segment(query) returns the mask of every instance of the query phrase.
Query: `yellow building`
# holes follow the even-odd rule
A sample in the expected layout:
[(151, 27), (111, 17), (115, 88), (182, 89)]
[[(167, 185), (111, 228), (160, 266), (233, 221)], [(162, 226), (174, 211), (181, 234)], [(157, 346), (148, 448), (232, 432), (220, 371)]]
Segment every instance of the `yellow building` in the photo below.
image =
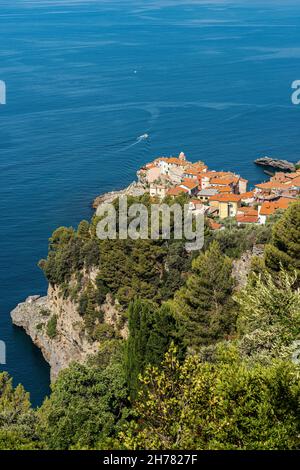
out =
[(235, 217), (237, 213), (238, 209), (241, 205), (241, 196), (234, 194), (217, 194), (219, 195), (211, 196), (209, 202), (210, 206), (215, 207), (219, 210), (219, 216), (222, 220), (228, 217)]

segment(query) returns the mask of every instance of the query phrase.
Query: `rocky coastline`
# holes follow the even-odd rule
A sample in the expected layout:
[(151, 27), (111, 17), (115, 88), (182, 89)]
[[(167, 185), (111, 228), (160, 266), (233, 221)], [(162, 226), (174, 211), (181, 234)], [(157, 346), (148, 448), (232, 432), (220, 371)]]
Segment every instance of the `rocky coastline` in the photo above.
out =
[[(21, 303), (11, 312), (11, 316), (13, 324), (24, 329), (34, 343), (41, 351), (45, 360), (49, 363), (50, 369), (51, 381), (54, 381), (61, 370), (69, 366), (71, 362), (77, 362), (82, 363), (86, 362), (89, 357), (97, 353), (99, 349), (100, 342), (90, 340), (85, 331), (83, 318), (79, 315), (76, 304), (70, 300), (62, 297), (58, 287), (49, 286), (47, 296), (43, 296), (36, 295), (28, 297), (25, 301)], [(118, 323), (119, 312), (111, 297), (108, 295), (105, 302), (102, 306), (104, 314), (104, 321), (109, 324), (114, 325)], [(47, 327), (50, 319), (55, 317), (56, 324), (56, 333), (53, 337), (48, 335)], [(126, 336), (126, 328), (119, 334)]]
[[(73, 360), (82, 363), (86, 361), (89, 356), (97, 352), (98, 347), (97, 343), (90, 343), (83, 331), (82, 325), (83, 321), (77, 312), (75, 305), (68, 300), (61, 298), (56, 288), (49, 287), (47, 296), (41, 297), (37, 295), (28, 297), (25, 302), (21, 303), (11, 312), (11, 316), (13, 324), (24, 329), (26, 333), (30, 336), (33, 342), (41, 351), (45, 360), (50, 364), (51, 377), (51, 381), (55, 380), (60, 370), (68, 366)], [(49, 337), (47, 333), (47, 327), (48, 321), (55, 315), (57, 322), (57, 334), (53, 337)]]
[(117, 191), (113, 191), (105, 193), (96, 197), (93, 202), (92, 205), (93, 208), (96, 209), (102, 204), (106, 203), (110, 203), (112, 202), (118, 197), (126, 196), (130, 196), (137, 197), (142, 195), (147, 191), (145, 186), (142, 183), (134, 181), (127, 187), (123, 189)]
[(300, 165), (300, 160), (299, 162), (295, 164), (286, 160), (279, 159), (267, 157), (263, 157), (255, 160), (255, 164), (266, 167), (273, 168), (277, 170), (290, 172), (294, 172), (296, 169), (297, 165)]

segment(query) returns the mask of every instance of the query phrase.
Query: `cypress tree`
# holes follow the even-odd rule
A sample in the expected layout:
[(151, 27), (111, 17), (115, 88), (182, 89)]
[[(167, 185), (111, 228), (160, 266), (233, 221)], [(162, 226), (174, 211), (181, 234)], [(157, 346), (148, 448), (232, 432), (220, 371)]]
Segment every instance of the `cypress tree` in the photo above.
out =
[(135, 399), (138, 387), (138, 380), (139, 374), (143, 371), (145, 364), (145, 358), (147, 349), (147, 345), (153, 321), (153, 314), (154, 306), (149, 302), (137, 299), (130, 304), (128, 309), (129, 321), (128, 319), (129, 336), (127, 342), (125, 358), (125, 369), (127, 382), (131, 398)]
[(143, 373), (145, 369), (149, 364), (154, 365), (159, 365), (163, 359), (170, 346), (171, 342), (178, 346), (179, 356), (183, 358), (185, 350), (178, 330), (178, 326), (171, 309), (169, 305), (164, 305), (157, 309), (152, 302), (142, 300), (136, 300), (129, 305), (129, 337), (127, 343), (125, 361), (125, 366), (127, 381), (132, 400), (136, 397), (139, 385), (139, 375)]
[(183, 344), (183, 340), (182, 335), (179, 330), (179, 326), (174, 316), (171, 306), (167, 304), (163, 304), (160, 308), (155, 311), (153, 321), (152, 329), (150, 333), (147, 345), (147, 350), (145, 356), (145, 360), (146, 364), (159, 365), (163, 360), (172, 342), (177, 348), (179, 359), (183, 359), (185, 354), (185, 348)]

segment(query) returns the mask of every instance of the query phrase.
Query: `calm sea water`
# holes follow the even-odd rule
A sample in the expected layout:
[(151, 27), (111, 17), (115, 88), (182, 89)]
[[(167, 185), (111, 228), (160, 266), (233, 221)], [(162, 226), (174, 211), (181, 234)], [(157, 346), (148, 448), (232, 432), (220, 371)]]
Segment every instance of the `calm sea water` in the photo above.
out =
[[(7, 370), (30, 391), (33, 403), (37, 406), (49, 391), (49, 369), (38, 350), (24, 333), (11, 325), (9, 311), (29, 294), (46, 293), (46, 283), (36, 263), (47, 253), (47, 238), (58, 225), (74, 225), (91, 215), (90, 202), (99, 193), (125, 186), (134, 179), (136, 168), (160, 154), (177, 154), (183, 150), (191, 160), (204, 159), (212, 168), (237, 170), (253, 184), (265, 178), (263, 172), (252, 163), (255, 158), (266, 154), (298, 161), (300, 108), (291, 104), (291, 82), (300, 78), (300, 7), (296, 1), (156, 0), (48, 0), (0, 0), (0, 78), (7, 83), (7, 106), (0, 106), (0, 202), (1, 214), (0, 237), (0, 338), (7, 344)], [(149, 140), (139, 142), (138, 136), (149, 133)]]

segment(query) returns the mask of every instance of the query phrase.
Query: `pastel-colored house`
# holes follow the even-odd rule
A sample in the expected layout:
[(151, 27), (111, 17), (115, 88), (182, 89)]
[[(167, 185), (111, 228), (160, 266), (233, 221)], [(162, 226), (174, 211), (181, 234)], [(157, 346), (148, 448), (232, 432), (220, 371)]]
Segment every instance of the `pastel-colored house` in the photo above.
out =
[(224, 219), (228, 217), (235, 217), (237, 213), (238, 209), (241, 205), (241, 200), (240, 195), (232, 194), (220, 194), (210, 197), (209, 204), (214, 207), (218, 208), (220, 219)]
[(150, 196), (159, 198), (160, 200), (164, 199), (167, 195), (168, 188), (166, 184), (164, 183), (158, 183), (154, 182), (150, 184)]

